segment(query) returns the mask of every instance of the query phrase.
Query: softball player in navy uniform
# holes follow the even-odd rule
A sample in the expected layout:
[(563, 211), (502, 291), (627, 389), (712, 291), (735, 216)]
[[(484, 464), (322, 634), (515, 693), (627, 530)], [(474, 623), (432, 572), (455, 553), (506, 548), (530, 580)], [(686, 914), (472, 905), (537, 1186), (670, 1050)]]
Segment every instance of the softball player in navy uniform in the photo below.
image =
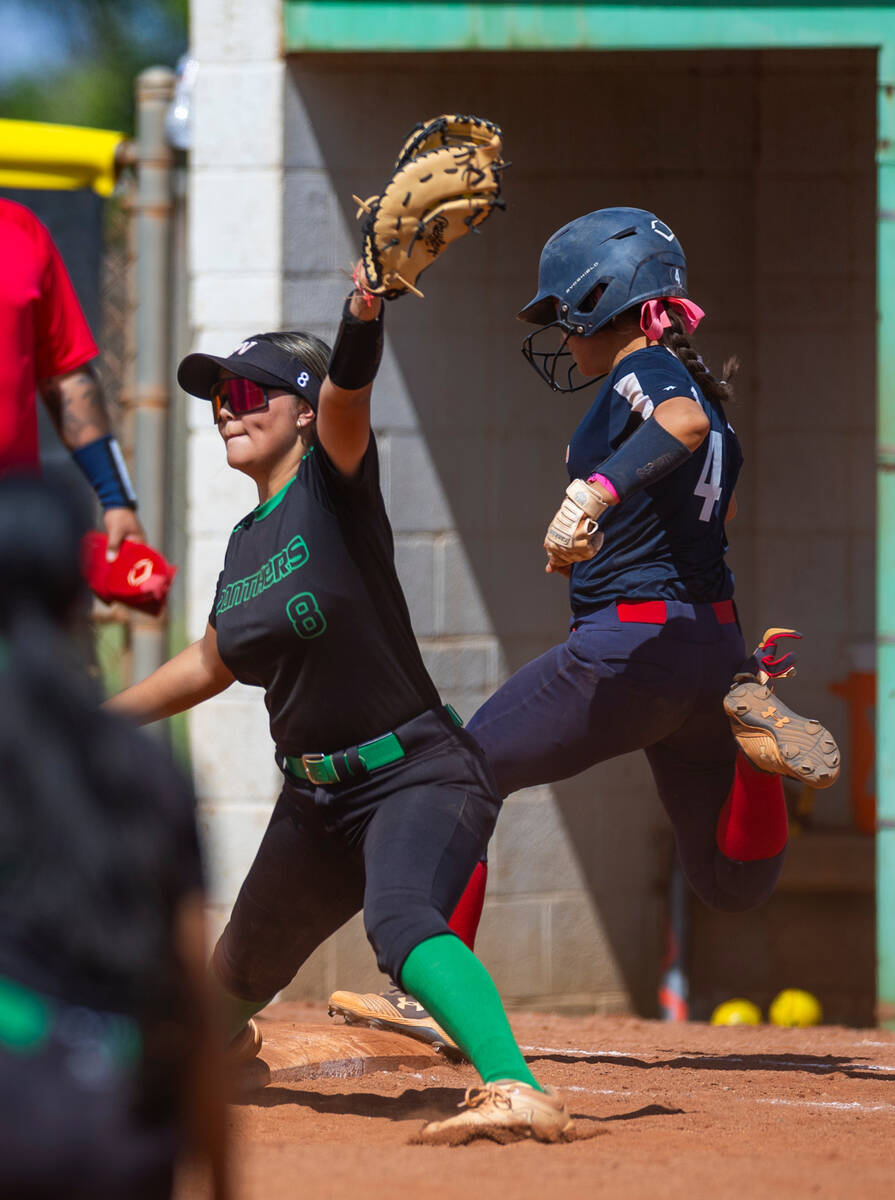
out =
[(422, 662), (394, 567), (392, 534), (381, 497), (376, 446), (370, 431), (370, 392), (382, 350), (382, 300), (356, 292), (347, 300), (334, 352), (309, 334), (264, 334), (249, 338), (227, 357), (192, 354), (181, 363), (177, 377), (187, 392), (210, 400), (230, 465), (257, 483), (260, 505), (237, 525), (231, 536), (205, 636), (121, 696), (115, 706), (142, 722), (171, 715), (225, 689), (234, 679), (263, 688), (284, 785), (268, 827), (213, 956), (213, 970), (229, 1018), (233, 1056), (251, 1056), (261, 1048), (253, 1016), (286, 985), (317, 946), (361, 908), (378, 963), (425, 1005), (475, 1064), (484, 1082), (458, 1116), (424, 1126), (421, 1141), (460, 1142), (474, 1137), (564, 1139), (572, 1126), (560, 1096), (538, 1086), (515, 1043), (493, 982), (475, 956), (449, 929), (447, 921), (488, 842), (500, 803), (480, 748), (440, 700)]
[[(541, 252), (538, 293), (519, 315), (539, 327), (523, 344), (523, 354), (552, 388), (567, 393), (603, 380), (568, 447), (569, 488), (546, 537), (547, 569), (569, 576), (572, 614), (568, 639), (518, 671), (476, 713), (467, 727), (484, 749), (502, 798), (518, 789), (560, 780), (617, 755), (644, 748), (674, 832), (682, 865), (695, 892), (711, 907), (739, 912), (763, 902), (774, 890), (782, 865), (788, 829), (781, 776), (789, 775), (818, 788), (831, 785), (839, 771), (836, 741), (818, 722), (798, 716), (778, 700), (768, 682), (793, 672), (792, 630), (770, 629), (748, 661), (733, 601), (734, 580), (725, 562), (725, 528), (742, 459), (739, 443), (723, 409), (729, 383), (715, 379), (690, 345), (689, 335), (705, 314), (687, 298), (686, 258), (674, 233), (658, 218), (642, 209), (616, 208), (589, 213), (556, 231)], [(334, 1007), (353, 1021), (383, 1021), (378, 998), (339, 992)], [(432, 1022), (416, 1011), (414, 1024), (421, 1033)]]

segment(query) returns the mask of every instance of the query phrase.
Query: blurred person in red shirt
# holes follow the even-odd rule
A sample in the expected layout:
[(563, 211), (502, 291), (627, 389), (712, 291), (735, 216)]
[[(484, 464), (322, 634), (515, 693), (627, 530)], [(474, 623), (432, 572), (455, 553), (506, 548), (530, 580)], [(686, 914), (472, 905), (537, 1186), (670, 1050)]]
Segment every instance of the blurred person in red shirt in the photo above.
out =
[(98, 350), (57, 247), (43, 223), (22, 205), (0, 198), (0, 360), (0, 474), (40, 471), (35, 393), (39, 390), (61, 439), (93, 487), (103, 508), (109, 556), (114, 559), (124, 538), (146, 539), (136, 512), (136, 499), (120, 450), (111, 427), (99, 380), (90, 365)]

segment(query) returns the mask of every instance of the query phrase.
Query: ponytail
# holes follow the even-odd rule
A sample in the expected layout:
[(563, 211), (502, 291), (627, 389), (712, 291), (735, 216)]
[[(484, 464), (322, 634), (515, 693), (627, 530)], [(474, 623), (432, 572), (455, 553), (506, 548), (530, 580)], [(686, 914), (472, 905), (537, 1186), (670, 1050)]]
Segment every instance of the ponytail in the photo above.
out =
[(661, 344), (673, 352), (685, 367), (700, 389), (710, 399), (720, 403), (732, 400), (733, 392), (730, 381), (739, 369), (739, 360), (734, 356), (725, 361), (720, 380), (714, 376), (702, 358), (692, 346), (680, 315), (670, 307), (666, 309), (670, 325), (662, 333)]

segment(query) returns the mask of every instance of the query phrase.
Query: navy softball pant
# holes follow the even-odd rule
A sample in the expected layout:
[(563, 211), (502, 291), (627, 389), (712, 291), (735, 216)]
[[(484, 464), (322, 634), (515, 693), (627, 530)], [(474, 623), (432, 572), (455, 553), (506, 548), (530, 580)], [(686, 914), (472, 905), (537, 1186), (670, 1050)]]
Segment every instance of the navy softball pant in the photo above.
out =
[(608, 759), (639, 749), (645, 750), (663, 804), (671, 821), (682, 866), (695, 892), (710, 907), (731, 911), (746, 910), (764, 901), (773, 891), (782, 868), (783, 852), (771, 858), (741, 863), (723, 856), (716, 843), (716, 823), (732, 786), (737, 748), (721, 703), (746, 655), (743, 639), (731, 602), (716, 605), (652, 601), (644, 605), (613, 605), (575, 620), (569, 639), (521, 668), (476, 712), (467, 727), (485, 751), (502, 797), (523, 788), (560, 781)]

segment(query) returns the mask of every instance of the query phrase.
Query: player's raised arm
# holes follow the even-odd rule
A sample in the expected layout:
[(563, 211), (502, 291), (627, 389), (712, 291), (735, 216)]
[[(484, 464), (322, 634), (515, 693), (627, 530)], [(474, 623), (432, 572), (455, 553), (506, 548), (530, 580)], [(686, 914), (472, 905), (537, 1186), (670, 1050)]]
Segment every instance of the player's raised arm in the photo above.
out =
[(496, 124), (476, 117), (445, 115), (411, 129), (400, 150), (393, 175), (379, 195), (357, 200), (359, 217), (364, 215), (362, 257), (353, 274), (355, 290), (345, 303), (340, 327), (320, 396), (316, 433), (331, 460), (342, 473), (350, 476), (358, 469), (369, 442), (370, 389), (380, 361), (383, 343), (383, 299), (391, 300), (410, 292), (422, 298), (417, 282), (420, 276), (451, 243), (482, 223), (496, 207), (501, 207), (502, 135)]
[(345, 302), (340, 327), (330, 360), (327, 375), (321, 387), (317, 417), (317, 436), (335, 466), (345, 475), (353, 475), (359, 466), (369, 443), (370, 425), (370, 399), (373, 381), (381, 359), (383, 346), (383, 304), (381, 298), (367, 291), (359, 263), (354, 275), (358, 287)]

